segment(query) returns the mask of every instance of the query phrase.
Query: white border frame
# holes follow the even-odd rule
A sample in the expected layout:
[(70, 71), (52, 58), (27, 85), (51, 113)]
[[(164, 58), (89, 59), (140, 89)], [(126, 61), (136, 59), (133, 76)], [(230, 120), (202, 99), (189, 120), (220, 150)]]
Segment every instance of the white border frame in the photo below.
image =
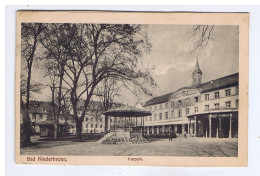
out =
[[(165, 175), (171, 175), (174, 173), (177, 175), (198, 175), (202, 176), (207, 175), (249, 175), (258, 175), (259, 173), (258, 169), (260, 165), (259, 161), (260, 151), (260, 140), (258, 136), (260, 133), (260, 121), (257, 117), (257, 105), (259, 104), (257, 100), (259, 97), (260, 84), (258, 80), (260, 57), (258, 46), (256, 45), (256, 41), (260, 41), (260, 36), (259, 32), (260, 26), (258, 22), (260, 18), (260, 8), (252, 6), (238, 6), (234, 7), (230, 6), (152, 6), (82, 6), (15, 6), (10, 6), (6, 8), (6, 41), (5, 45), (6, 49), (6, 113), (7, 112), (5, 117), (6, 121), (5, 125), (6, 129), (6, 170), (9, 175), (52, 175), (57, 174), (60, 170), (64, 176), (76, 174), (89, 175), (89, 174), (100, 175), (135, 175), (144, 173), (154, 175), (164, 174)], [(15, 152), (14, 139), (15, 134), (14, 117), (14, 95), (15, 53), (15, 14), (18, 9), (30, 10), (34, 9), (41, 10), (41, 9), (58, 10), (62, 9), (65, 10), (104, 10), (149, 11), (193, 11), (216, 12), (250, 12), (250, 25), (249, 74), (249, 134), (248, 138), (249, 144), (248, 150), (249, 162), (247, 168), (186, 168), (176, 167), (172, 168), (160, 167), (129, 167), (123, 166), (119, 167), (95, 166), (56, 166), (16, 165), (14, 157)]]

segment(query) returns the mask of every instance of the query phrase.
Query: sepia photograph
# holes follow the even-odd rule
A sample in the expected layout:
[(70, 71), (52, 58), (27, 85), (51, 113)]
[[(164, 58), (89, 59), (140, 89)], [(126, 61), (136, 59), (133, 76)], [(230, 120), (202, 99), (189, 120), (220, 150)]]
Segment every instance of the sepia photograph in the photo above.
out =
[[(16, 77), (16, 163), (90, 164), (157, 165), (167, 165), (174, 166), (180, 156), (184, 162), (178, 165), (187, 166), (186, 162), (200, 160), (207, 166), (207, 158), (217, 162), (216, 166), (225, 164), (225, 159), (235, 159), (234, 165), (246, 165), (247, 155), (247, 119), (248, 49), (248, 14), (219, 14), (221, 19), (229, 17), (226, 23), (218, 19), (218, 14), (199, 14), (194, 15), (194, 22), (189, 19), (192, 14), (157, 13), (139, 14), (128, 12), (122, 12), (122, 20), (116, 20), (120, 14), (115, 13), (89, 12), (74, 13), (58, 12), (56, 17), (54, 12), (26, 12), (20, 11), (17, 15), (17, 44)], [(167, 21), (157, 24), (155, 20), (171, 18), (179, 19), (171, 22)], [(75, 162), (73, 157), (80, 157), (87, 158), (88, 162), (79, 161)], [(232, 18), (241, 19), (241, 22), (233, 23)], [(62, 16), (62, 20), (50, 20), (52, 15), (57, 19)], [(97, 157), (103, 162), (93, 160), (89, 162), (93, 158)], [(231, 160), (226, 160), (227, 165), (232, 165)], [(116, 161), (119, 156), (124, 162)], [(65, 20), (69, 13), (71, 20)], [(138, 16), (144, 20), (134, 20)], [(79, 16), (81, 20), (72, 20)], [(110, 163), (109, 156), (114, 159)], [(211, 22), (206, 19), (216, 19)], [(110, 15), (109, 21), (105, 16)], [(191, 164), (196, 167), (196, 162)], [(40, 20), (46, 15), (46, 19)], [(88, 20), (92, 18), (98, 20)]]

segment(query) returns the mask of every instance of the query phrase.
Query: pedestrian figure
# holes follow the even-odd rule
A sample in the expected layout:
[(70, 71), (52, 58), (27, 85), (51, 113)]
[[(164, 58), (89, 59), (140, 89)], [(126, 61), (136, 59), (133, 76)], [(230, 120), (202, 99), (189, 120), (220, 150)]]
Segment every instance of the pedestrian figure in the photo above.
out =
[(172, 131), (170, 131), (169, 134), (169, 141), (172, 141), (173, 135)]
[(184, 132), (184, 134), (185, 140), (187, 138), (187, 134), (185, 130)]

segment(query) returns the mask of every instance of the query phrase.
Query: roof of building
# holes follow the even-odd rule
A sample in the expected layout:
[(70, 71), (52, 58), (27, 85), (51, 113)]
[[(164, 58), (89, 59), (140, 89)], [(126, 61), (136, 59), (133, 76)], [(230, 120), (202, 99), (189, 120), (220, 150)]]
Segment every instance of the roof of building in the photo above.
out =
[[(101, 101), (97, 101), (91, 100), (88, 105), (87, 110), (90, 111), (99, 111), (105, 108), (103, 108), (103, 103)], [(85, 100), (81, 99), (80, 98), (78, 105), (79, 106), (78, 108), (79, 110), (83, 110), (84, 108), (84, 104)], [(124, 104), (117, 102), (111, 102), (111, 104), (112, 108), (121, 106)]]
[(205, 83), (200, 84), (196, 86), (190, 86), (181, 88), (173, 92), (156, 97), (153, 98), (145, 102), (144, 107), (150, 106), (152, 105), (164, 103), (169, 101), (169, 98), (175, 93), (184, 88), (196, 88), (198, 89), (203, 93), (211, 91), (217, 90), (234, 86), (238, 86), (239, 80), (239, 73), (235, 73), (227, 76), (216, 79)]
[(239, 73), (234, 73), (236, 74), (233, 74), (223, 77), (213, 80), (209, 81), (210, 82), (203, 83), (195, 87), (201, 89), (201, 93), (212, 91), (225, 88), (234, 86), (238, 86), (239, 80)]
[(155, 97), (145, 102), (144, 107), (157, 104), (160, 104), (168, 101), (170, 97), (174, 92), (170, 92), (172, 93), (165, 94), (157, 97)]
[[(54, 124), (53, 119), (48, 119), (48, 120), (37, 122), (37, 125), (40, 126), (53, 126)], [(60, 121), (59, 120), (59, 125), (66, 125), (67, 123), (68, 122)]]

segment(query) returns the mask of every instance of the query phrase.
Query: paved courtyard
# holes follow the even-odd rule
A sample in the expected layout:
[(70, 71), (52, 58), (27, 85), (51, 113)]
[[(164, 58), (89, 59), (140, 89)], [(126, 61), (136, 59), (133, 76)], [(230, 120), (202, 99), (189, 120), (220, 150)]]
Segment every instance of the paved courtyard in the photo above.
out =
[(127, 144), (129, 145), (122, 144), (118, 145), (104, 144), (100, 144), (94, 141), (86, 142), (57, 141), (48, 141), (42, 142), (37, 145), (29, 147), (23, 148), (21, 150), (21, 155), (70, 155), (93, 156), (189, 156), (218, 157), (236, 157), (238, 154), (238, 139), (222, 139), (190, 138), (177, 138), (172, 141), (168, 141), (167, 139), (158, 139), (154, 140), (149, 143), (141, 144)]

